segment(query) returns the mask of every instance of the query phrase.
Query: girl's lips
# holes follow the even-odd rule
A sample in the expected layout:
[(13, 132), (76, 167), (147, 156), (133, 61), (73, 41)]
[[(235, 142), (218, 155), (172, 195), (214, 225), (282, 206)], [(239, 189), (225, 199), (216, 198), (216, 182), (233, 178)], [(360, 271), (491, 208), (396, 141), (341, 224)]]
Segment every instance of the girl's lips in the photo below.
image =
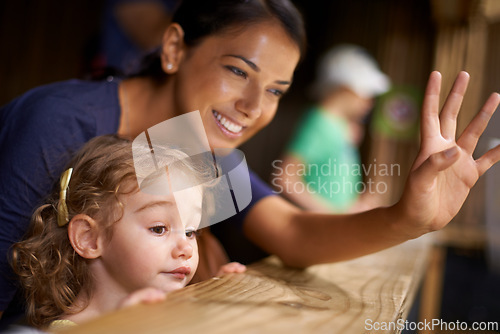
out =
[(212, 113), (214, 117), (215, 122), (223, 134), (232, 139), (241, 137), (245, 128), (245, 127), (236, 123), (222, 115), (216, 111), (212, 109)]
[(178, 279), (183, 279), (191, 273), (191, 268), (189, 267), (179, 267), (167, 273)]

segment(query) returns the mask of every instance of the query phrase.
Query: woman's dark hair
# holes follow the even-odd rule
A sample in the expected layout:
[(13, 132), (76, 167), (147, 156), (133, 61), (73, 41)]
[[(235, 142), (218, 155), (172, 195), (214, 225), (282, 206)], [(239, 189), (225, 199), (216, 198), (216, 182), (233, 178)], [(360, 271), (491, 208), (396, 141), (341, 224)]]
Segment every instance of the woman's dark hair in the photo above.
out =
[[(306, 46), (306, 35), (302, 16), (290, 0), (182, 0), (173, 16), (172, 21), (179, 24), (184, 29), (184, 42), (189, 46), (196, 46), (206, 37), (232, 29), (270, 20), (275, 20), (280, 23), (291, 39), (296, 43), (300, 50), (301, 58), (304, 54)], [(144, 57), (141, 68), (134, 76), (151, 76), (157, 79), (164, 79), (166, 75), (161, 67), (160, 48), (154, 52)]]

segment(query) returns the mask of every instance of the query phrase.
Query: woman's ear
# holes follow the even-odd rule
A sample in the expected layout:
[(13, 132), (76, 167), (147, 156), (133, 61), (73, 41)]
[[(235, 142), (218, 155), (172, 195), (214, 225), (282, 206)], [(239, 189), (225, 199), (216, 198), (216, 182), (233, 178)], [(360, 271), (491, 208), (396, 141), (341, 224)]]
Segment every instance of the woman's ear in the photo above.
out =
[(77, 253), (84, 258), (89, 259), (94, 259), (100, 256), (102, 251), (102, 238), (104, 237), (104, 233), (100, 230), (96, 221), (88, 215), (82, 214), (78, 214), (72, 218), (68, 225), (68, 236), (72, 246)]
[(162, 68), (166, 74), (171, 74), (177, 71), (185, 53), (184, 32), (181, 26), (176, 23), (172, 23), (166, 30), (163, 37), (161, 58)]

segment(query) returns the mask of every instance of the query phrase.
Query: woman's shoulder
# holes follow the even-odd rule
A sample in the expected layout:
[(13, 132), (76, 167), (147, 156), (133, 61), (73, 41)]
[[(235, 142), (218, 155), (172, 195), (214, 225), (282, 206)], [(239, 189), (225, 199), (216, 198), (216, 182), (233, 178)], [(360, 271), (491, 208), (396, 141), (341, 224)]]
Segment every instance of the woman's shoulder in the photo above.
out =
[(120, 115), (120, 109), (118, 95), (118, 81), (89, 81), (73, 79), (49, 84), (34, 88), (13, 100), (0, 109), (0, 118), (3, 124), (13, 126), (21, 121), (26, 127), (30, 123), (66, 122), (84, 124), (91, 126), (107, 124), (104, 132), (111, 133), (117, 129)]
[(5, 106), (5, 108), (22, 105), (25, 107), (35, 105), (45, 105), (55, 107), (60, 103), (70, 103), (79, 106), (103, 104), (111, 104), (118, 93), (118, 83), (114, 81), (90, 81), (75, 79), (63, 81), (48, 84), (36, 87), (16, 98), (10, 103)]

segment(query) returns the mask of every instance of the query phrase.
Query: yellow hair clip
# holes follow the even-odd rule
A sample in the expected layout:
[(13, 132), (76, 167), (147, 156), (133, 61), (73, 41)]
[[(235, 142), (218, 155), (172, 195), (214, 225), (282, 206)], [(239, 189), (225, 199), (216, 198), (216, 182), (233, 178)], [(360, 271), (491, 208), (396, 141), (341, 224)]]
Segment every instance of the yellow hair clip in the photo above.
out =
[(58, 207), (58, 225), (61, 227), (68, 223), (69, 220), (68, 215), (68, 210), (66, 202), (67, 192), (73, 169), (74, 168), (68, 168), (62, 175), (60, 181), (60, 197)]

